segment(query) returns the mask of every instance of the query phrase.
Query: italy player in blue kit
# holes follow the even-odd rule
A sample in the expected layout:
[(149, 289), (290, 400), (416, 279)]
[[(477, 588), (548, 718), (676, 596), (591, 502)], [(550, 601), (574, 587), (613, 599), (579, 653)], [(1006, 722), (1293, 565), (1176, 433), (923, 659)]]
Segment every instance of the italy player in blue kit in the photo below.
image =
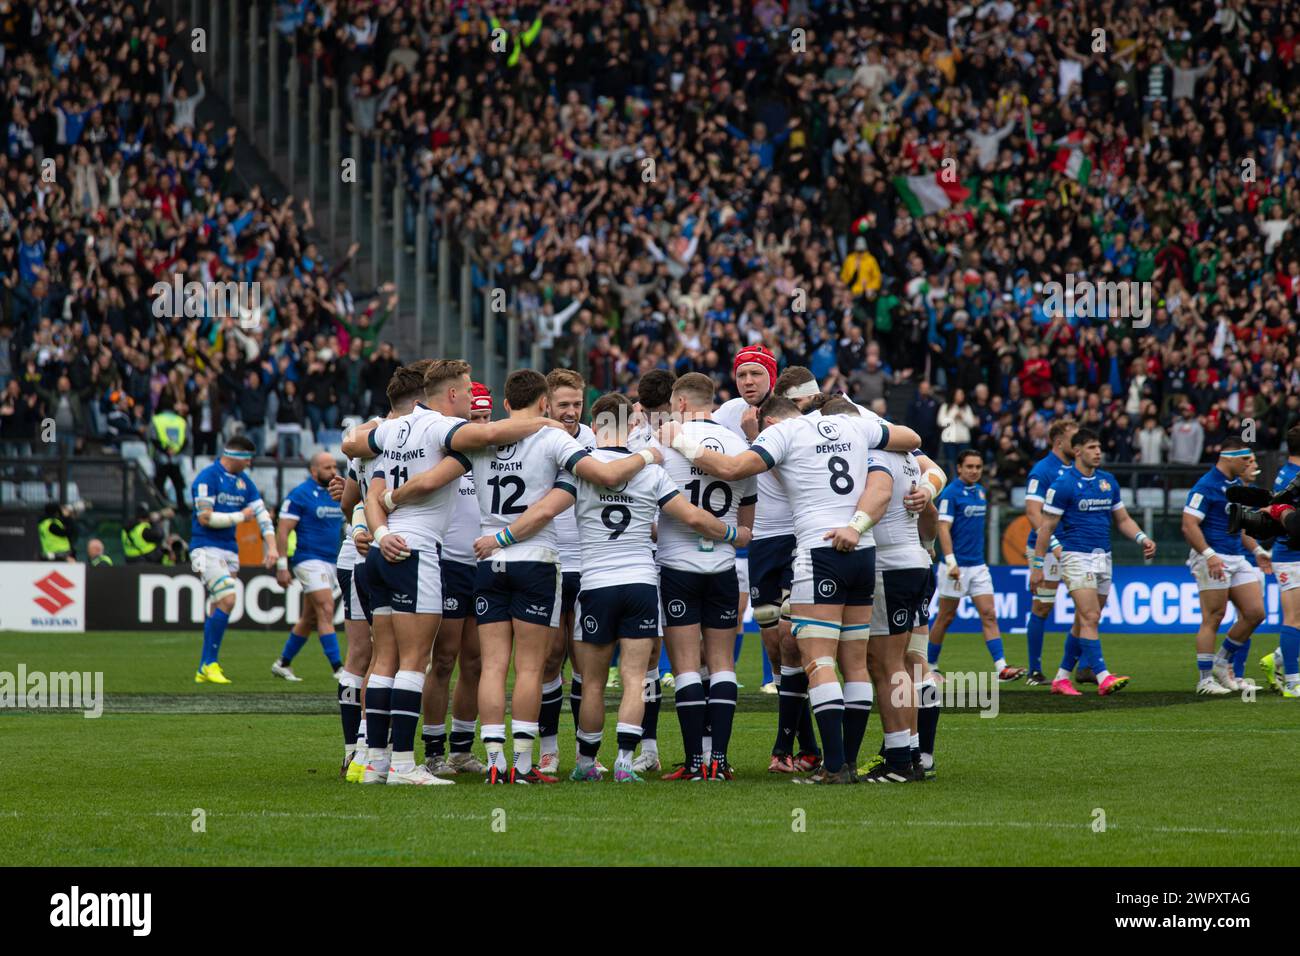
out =
[(987, 500), (984, 487), (980, 484), (983, 468), (983, 458), (975, 449), (966, 449), (958, 455), (957, 480), (946, 487), (938, 499), (938, 539), (944, 562), (938, 573), (939, 610), (928, 637), (927, 662), (933, 669), (937, 665), (946, 631), (955, 619), (961, 597), (968, 597), (978, 612), (985, 641), (999, 679), (1004, 682), (1014, 681), (1025, 674), (1025, 668), (1007, 666), (995, 607), (992, 577), (985, 561)]
[[(1047, 492), (1060, 473), (1069, 468), (1072, 457), (1071, 441), (1078, 426), (1071, 418), (1058, 418), (1052, 422), (1048, 434), (1051, 451), (1034, 465), (1028, 476), (1025, 501), (1025, 516), (1031, 526), (1026, 547), (1026, 560), (1031, 564), (1042, 516), (1043, 501)], [(1042, 583), (1033, 592), (1031, 610), (1026, 622), (1029, 673), (1025, 683), (1033, 687), (1051, 683), (1042, 672), (1042, 657), (1047, 619), (1053, 608), (1060, 579), (1059, 558), (1061, 551), (1059, 542), (1053, 541), (1044, 558)]]
[[(1223, 696), (1255, 685), (1238, 679), (1234, 671), (1234, 661), (1243, 668), (1253, 631), (1266, 617), (1261, 579), (1246, 557), (1247, 550), (1253, 551), (1264, 574), (1272, 572), (1269, 552), (1243, 532), (1229, 533), (1227, 488), (1239, 487), (1255, 468), (1254, 454), (1239, 437), (1225, 438), (1217, 464), (1199, 479), (1189, 493), (1183, 510), (1182, 533), (1190, 548), (1187, 564), (1197, 584), (1202, 618), (1196, 637), (1198, 680), (1196, 687), (1197, 694)], [(1230, 599), (1238, 614), (1216, 654), (1215, 642)]]
[(1060, 574), (1075, 605), (1075, 618), (1052, 689), (1053, 695), (1082, 696), (1070, 681), (1070, 674), (1080, 661), (1094, 672), (1099, 686), (1098, 695), (1107, 696), (1123, 688), (1130, 678), (1109, 673), (1103, 658), (1098, 626), (1101, 610), (1110, 591), (1112, 575), (1110, 524), (1113, 516), (1117, 529), (1142, 547), (1145, 559), (1153, 557), (1157, 544), (1140, 529), (1122, 503), (1119, 485), (1113, 474), (1100, 470), (1101, 447), (1099, 434), (1089, 429), (1079, 429), (1072, 438), (1074, 464), (1057, 477), (1043, 499), (1043, 518), (1036, 541), (1030, 580), (1031, 589), (1039, 587), (1044, 579), (1044, 559), (1054, 535), (1061, 543)]
[(301, 584), (303, 597), (299, 619), (292, 627), (281, 654), (271, 667), (273, 675), (293, 682), (301, 681), (291, 669), (292, 660), (305, 644), (313, 629), (317, 632), (324, 653), (336, 678), (343, 667), (334, 623), (337, 582), (335, 563), (342, 535), (343, 515), (340, 507), (327, 490), (338, 469), (337, 462), (329, 452), (320, 452), (312, 458), (309, 467), (310, 477), (294, 488), (281, 503), (276, 546), (287, 554), (289, 534), (296, 534), (296, 546), (288, 556), (278, 558), (277, 581), (286, 589), (294, 578)]
[[(1300, 699), (1300, 552), (1286, 536), (1277, 539), (1272, 550), (1272, 567), (1279, 584), (1283, 618), (1279, 646), (1276, 650), (1264, 656), (1260, 661), (1270, 687), (1281, 692), (1287, 699)], [(1300, 423), (1287, 431), (1288, 457), (1275, 478), (1272, 492), (1279, 493), (1300, 475)]]
[(191, 488), (195, 509), (192, 519), (191, 540), (191, 568), (203, 581), (210, 605), (204, 628), (204, 638), (200, 664), (195, 676), (195, 683), (229, 684), (218, 662), (219, 651), (229, 617), (236, 600), (239, 559), (235, 526), (249, 519), (257, 522), (264, 541), (264, 567), (271, 568), (276, 562), (278, 555), (270, 516), (253, 481), (243, 473), (252, 461), (254, 445), (246, 436), (236, 435), (226, 443), (219, 458), (196, 476)]

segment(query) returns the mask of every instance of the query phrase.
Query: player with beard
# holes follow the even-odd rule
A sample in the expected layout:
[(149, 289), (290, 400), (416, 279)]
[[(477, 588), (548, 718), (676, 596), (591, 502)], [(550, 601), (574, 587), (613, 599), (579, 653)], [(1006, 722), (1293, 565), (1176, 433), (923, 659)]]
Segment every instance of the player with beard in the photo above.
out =
[[(563, 700), (563, 666), (566, 658), (573, 660), (574, 605), (581, 586), (581, 552), (575, 513), (570, 507), (557, 515), (554, 522), (562, 573), (562, 590), (560, 625), (547, 655), (543, 675), (542, 705), (539, 716), (540, 755), (538, 769), (540, 773), (553, 776), (559, 774), (558, 727)], [(590, 427), (581, 422), (586, 384), (582, 376), (571, 369), (553, 369), (546, 377), (551, 393), (551, 414), (587, 452), (595, 451), (595, 436)], [(582, 678), (575, 665), (572, 669), (570, 704), (575, 733), (577, 733), (582, 694)]]

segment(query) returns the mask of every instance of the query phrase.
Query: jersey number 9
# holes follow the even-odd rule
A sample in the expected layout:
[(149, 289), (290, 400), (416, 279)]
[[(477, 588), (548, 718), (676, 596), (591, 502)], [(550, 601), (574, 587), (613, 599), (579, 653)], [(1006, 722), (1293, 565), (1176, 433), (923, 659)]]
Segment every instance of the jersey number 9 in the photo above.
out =
[(626, 506), (618, 505), (605, 506), (601, 513), (601, 520), (605, 527), (611, 529), (610, 540), (618, 538), (627, 528), (631, 518), (630, 510)]

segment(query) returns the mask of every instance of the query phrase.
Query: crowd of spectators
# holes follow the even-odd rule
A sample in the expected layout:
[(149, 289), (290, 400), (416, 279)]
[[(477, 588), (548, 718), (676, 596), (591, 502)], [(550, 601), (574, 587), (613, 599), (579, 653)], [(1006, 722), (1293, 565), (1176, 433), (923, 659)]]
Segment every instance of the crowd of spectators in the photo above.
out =
[[(454, 0), (300, 0), (276, 6), (281, 41), (344, 105), (347, 122), (395, 162), (413, 202), (424, 192), (434, 234), (462, 239), (498, 270), (525, 320), (524, 348), (538, 341), (549, 365), (582, 368), (594, 390), (633, 389), (638, 374), (655, 366), (711, 374), (726, 398), (734, 352), (761, 341), (785, 364), (808, 365), (823, 383), (908, 420), (940, 455), (974, 443), (1003, 483), (1016, 483), (1045, 447), (1049, 420), (1068, 413), (1101, 430), (1111, 462), (1206, 462), (1229, 433), (1273, 450), (1300, 415), (1298, 143), (1300, 5), (1240, 0), (993, 0), (984, 4), (941, 0), (572, 0), (542, 4)], [(311, 211), (232, 191), (228, 154), (235, 132), (198, 128), (188, 104), (204, 91), (176, 73), (162, 25), (129, 16), (132, 3), (82, 4), (86, 27), (67, 14), (4, 29), (9, 130), (0, 258), (7, 291), (8, 385), (0, 435), (55, 408), (75, 424), (113, 415), (112, 395), (129, 398), (128, 421), (184, 396), (196, 435), (219, 431), (224, 417), (271, 422), (266, 396), (278, 394), (278, 415), (325, 428), (366, 405), (367, 386), (395, 364), (339, 277), (304, 237)], [(143, 291), (160, 273), (261, 277), (275, 288), (275, 319), (250, 338), (234, 324), (153, 321)], [(1048, 290), (1065, 280), (1150, 283), (1151, 310), (1141, 315), (1052, 308)], [(57, 157), (58, 182), (41, 182), (37, 156)]]
[[(263, 449), (279, 423), (293, 422), (312, 433), (338, 426), (343, 415), (375, 412), (398, 356), (377, 337), (397, 302), (391, 285), (364, 295), (346, 283), (347, 260), (331, 264), (307, 235), (315, 226), (310, 202), (269, 197), (235, 170), (236, 126), (220, 130), (198, 110), (208, 95), (204, 73), (185, 70), (173, 51), (190, 33), (165, 20), (157, 2), (0, 2), (5, 147), (0, 158), (0, 440), (70, 453), (119, 448), (123, 440), (147, 440), (156, 414), (174, 411), (186, 420), (191, 437), (186, 451), (212, 455), (223, 436), (242, 429)], [(182, 301), (155, 294), (156, 283), (258, 283), (258, 305), (224, 316), (211, 307), (187, 315)]]

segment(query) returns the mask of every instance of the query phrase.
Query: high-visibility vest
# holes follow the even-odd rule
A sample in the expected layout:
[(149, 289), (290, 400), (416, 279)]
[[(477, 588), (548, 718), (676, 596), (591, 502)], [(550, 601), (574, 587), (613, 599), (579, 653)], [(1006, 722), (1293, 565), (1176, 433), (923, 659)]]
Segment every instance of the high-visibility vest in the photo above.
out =
[(150, 522), (142, 520), (128, 530), (125, 526), (121, 532), (121, 539), (124, 552), (128, 560), (144, 557), (150, 554), (157, 549), (157, 545), (145, 539), (144, 532), (150, 528)]
[(58, 556), (69, 554), (71, 550), (71, 543), (67, 537), (55, 533), (52, 529), (55, 518), (47, 518), (38, 523), (38, 535), (42, 558), (48, 560)]
[(163, 411), (155, 415), (151, 424), (160, 446), (170, 455), (177, 455), (184, 449), (187, 431), (187, 423), (184, 418), (172, 411)]

